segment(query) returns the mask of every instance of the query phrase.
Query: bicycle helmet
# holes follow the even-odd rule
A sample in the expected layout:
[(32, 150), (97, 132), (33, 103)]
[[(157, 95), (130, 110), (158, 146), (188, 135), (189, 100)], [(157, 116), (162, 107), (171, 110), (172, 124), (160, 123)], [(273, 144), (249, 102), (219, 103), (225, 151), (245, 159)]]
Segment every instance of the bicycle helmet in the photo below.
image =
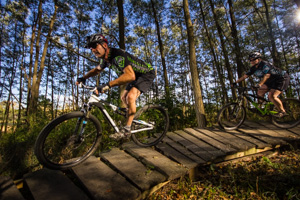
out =
[(100, 44), (104, 42), (106, 42), (108, 45), (108, 40), (101, 34), (100, 33), (96, 33), (86, 37), (86, 43), (85, 48), (90, 48), (91, 44), (95, 43), (99, 43)]
[(248, 59), (251, 60), (255, 59), (260, 58), (262, 57), (260, 53), (258, 52), (254, 52), (250, 54)]

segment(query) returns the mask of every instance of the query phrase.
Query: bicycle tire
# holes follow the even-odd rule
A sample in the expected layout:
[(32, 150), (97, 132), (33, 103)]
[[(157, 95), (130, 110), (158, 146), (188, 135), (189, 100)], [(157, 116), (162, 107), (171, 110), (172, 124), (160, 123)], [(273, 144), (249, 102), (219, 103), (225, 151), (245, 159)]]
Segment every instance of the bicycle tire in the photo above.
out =
[(282, 100), (281, 100), (286, 111), (287, 115), (280, 118), (273, 116), (271, 116), (271, 120), (274, 125), (280, 128), (292, 128), (296, 126), (300, 123), (300, 100), (292, 98), (287, 98)]
[[(95, 152), (100, 142), (102, 133), (101, 126), (99, 120), (94, 116), (90, 114), (87, 118), (84, 113), (80, 111), (76, 111), (69, 113), (65, 114), (55, 119), (43, 128), (38, 137), (35, 144), (35, 154), (40, 163), (46, 167), (50, 169), (58, 170), (67, 169), (75, 166), (87, 159), (91, 155)], [(78, 136), (80, 131), (84, 132), (81, 137)]]
[[(239, 106), (239, 104), (237, 103), (229, 103), (222, 107), (217, 116), (218, 123), (221, 128), (225, 130), (234, 130), (241, 126), (245, 120), (246, 116), (246, 111), (244, 107), (245, 106)], [(237, 114), (232, 113), (238, 111), (238, 113)]]
[[(132, 138), (135, 143), (141, 146), (146, 147), (153, 146), (157, 144), (163, 139), (167, 132), (169, 127), (169, 117), (167, 111), (162, 107), (158, 105), (146, 105), (137, 112), (134, 119), (137, 120), (142, 120), (153, 125), (154, 125), (154, 129), (150, 130), (143, 131), (135, 133), (132, 134)], [(143, 125), (133, 122), (132, 126), (132, 130), (140, 129), (143, 128)]]

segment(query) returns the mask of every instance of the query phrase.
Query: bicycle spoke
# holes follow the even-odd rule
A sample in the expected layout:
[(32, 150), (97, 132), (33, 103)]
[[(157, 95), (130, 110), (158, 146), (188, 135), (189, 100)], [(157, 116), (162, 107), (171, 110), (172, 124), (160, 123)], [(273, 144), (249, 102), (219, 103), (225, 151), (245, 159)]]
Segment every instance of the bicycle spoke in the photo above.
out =
[(277, 126), (281, 128), (290, 128), (295, 126), (300, 123), (300, 101), (296, 99), (283, 99), (282, 102), (287, 114), (288, 115), (278, 118), (280, 117), (272, 117), (272, 122)]
[[(144, 146), (151, 146), (156, 144), (162, 139), (166, 132), (168, 128), (168, 118), (166, 114), (161, 107), (149, 107), (149, 108), (142, 112), (137, 121), (134, 121), (133, 125), (132, 127), (133, 131), (137, 131), (133, 135), (133, 140), (138, 144)], [(139, 120), (146, 122), (146, 123), (139, 122)], [(150, 129), (150, 130), (139, 131), (145, 129)], [(151, 129), (149, 127), (153, 127)], [(148, 125), (150, 124), (151, 126)]]

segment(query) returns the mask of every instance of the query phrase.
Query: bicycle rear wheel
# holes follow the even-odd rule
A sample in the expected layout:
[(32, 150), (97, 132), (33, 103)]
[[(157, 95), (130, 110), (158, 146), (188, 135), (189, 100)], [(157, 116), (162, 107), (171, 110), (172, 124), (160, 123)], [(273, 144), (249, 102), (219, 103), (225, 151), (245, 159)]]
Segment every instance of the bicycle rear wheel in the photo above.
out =
[(132, 138), (135, 143), (141, 146), (147, 147), (149, 146), (153, 146), (159, 143), (167, 133), (169, 126), (169, 118), (166, 110), (162, 107), (158, 105), (147, 105), (142, 108), (137, 112), (132, 125), (132, 131), (136, 130), (147, 129), (148, 127), (149, 126), (143, 124), (143, 122), (147, 122), (145, 123), (150, 124), (154, 127), (153, 128), (149, 130), (140, 131), (132, 134)]
[(52, 169), (66, 169), (74, 166), (82, 162), (88, 158), (96, 149), (100, 142), (101, 136), (101, 128), (99, 120), (94, 116), (90, 114), (89, 117), (86, 117), (83, 112), (77, 111), (75, 112), (67, 113), (55, 119), (48, 124), (40, 133), (36, 141), (35, 146), (35, 153), (40, 163), (46, 167)]
[(287, 98), (282, 100), (283, 106), (285, 108), (287, 115), (280, 118), (273, 116), (272, 116), (271, 120), (273, 124), (280, 128), (290, 128), (294, 127), (300, 123), (300, 100), (291, 98)]
[(244, 107), (239, 105), (238, 103), (230, 103), (221, 108), (221, 109), (219, 112), (217, 117), (219, 126), (223, 129), (228, 130), (233, 130), (238, 128), (244, 121), (246, 117), (246, 111)]

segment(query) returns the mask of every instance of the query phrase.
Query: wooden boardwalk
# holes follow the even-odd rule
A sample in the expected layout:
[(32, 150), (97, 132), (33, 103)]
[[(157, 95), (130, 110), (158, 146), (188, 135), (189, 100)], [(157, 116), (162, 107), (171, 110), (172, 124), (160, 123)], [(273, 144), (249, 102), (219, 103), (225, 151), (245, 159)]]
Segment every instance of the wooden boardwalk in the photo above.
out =
[(254, 156), (258, 154), (273, 151), (277, 148), (299, 142), (300, 140), (300, 126), (286, 130), (277, 128), (273, 125), (268, 123), (260, 123), (246, 122), (241, 128), (235, 131), (225, 132), (218, 129), (207, 129), (189, 128), (168, 133), (162, 142), (154, 148), (144, 148), (136, 145), (132, 142), (125, 143), (121, 148), (113, 148), (108, 152), (100, 154), (99, 157), (92, 156), (88, 160), (66, 172), (44, 169), (24, 175), (23, 180), (25, 188), (27, 192), (26, 197), (21, 194), (12, 180), (7, 177), (0, 177), (0, 199), (11, 199), (60, 200), (77, 200), (91, 199), (116, 200), (127, 200), (144, 199), (151, 193), (170, 181), (188, 174), (193, 177), (199, 167), (213, 163), (217, 163), (245, 157)]

